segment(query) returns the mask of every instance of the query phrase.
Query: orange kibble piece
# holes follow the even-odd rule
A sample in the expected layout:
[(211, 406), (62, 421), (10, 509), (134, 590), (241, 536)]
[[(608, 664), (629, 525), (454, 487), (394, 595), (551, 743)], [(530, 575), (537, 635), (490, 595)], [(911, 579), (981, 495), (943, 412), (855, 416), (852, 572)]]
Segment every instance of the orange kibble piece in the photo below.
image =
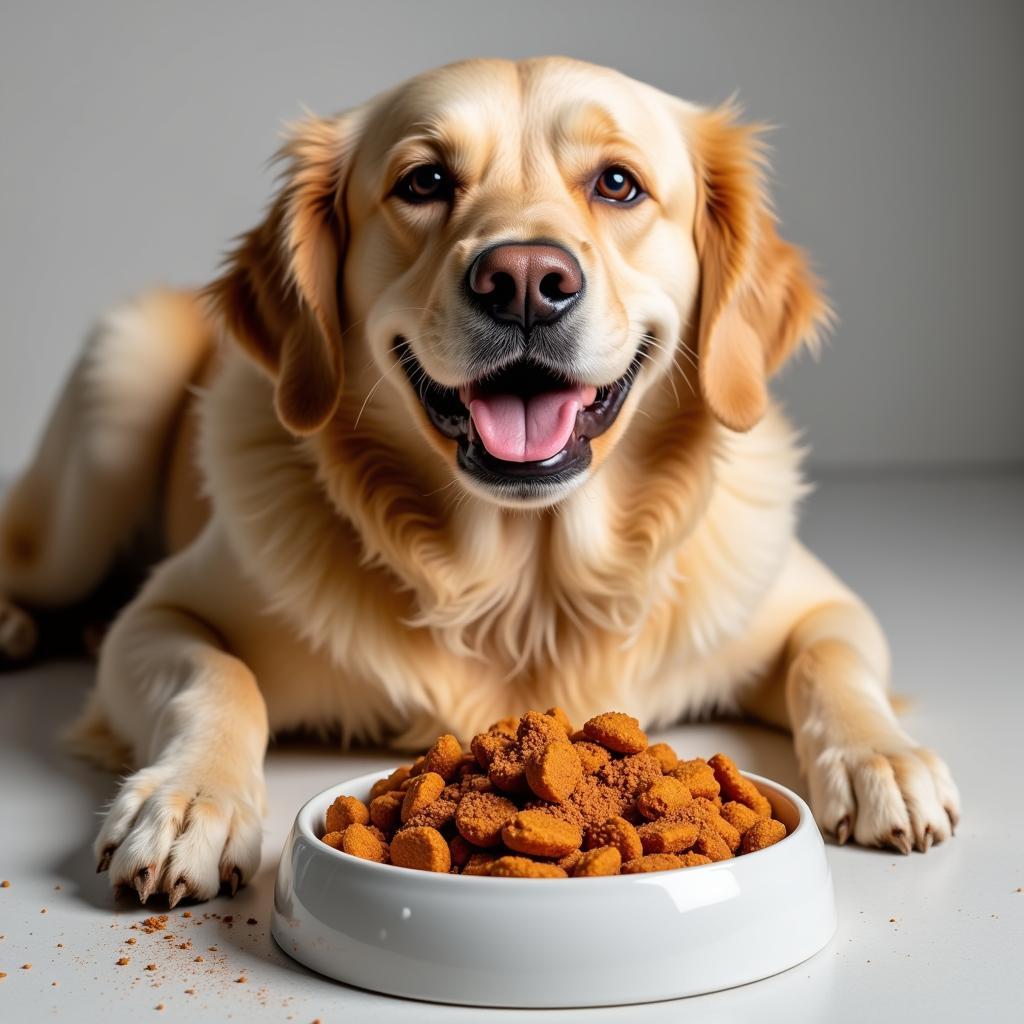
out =
[(451, 856), (448, 844), (442, 834), (435, 829), (424, 826), (404, 829), (396, 834), (392, 840), (390, 848), (391, 862), (397, 866), (419, 870), (447, 873), (451, 866)]
[(667, 774), (673, 770), (678, 764), (678, 758), (676, 753), (672, 747), (666, 743), (660, 742), (652, 745), (648, 747), (646, 752), (657, 760), (661, 767), (663, 773)]
[(762, 816), (744, 804), (736, 801), (728, 801), (721, 808), (721, 817), (734, 827), (741, 836), (753, 825), (759, 821), (763, 820)]
[(462, 746), (453, 734), (446, 734), (439, 737), (425, 755), (423, 769), (424, 774), (431, 772), (438, 774), (447, 782), (454, 778), (463, 758)]
[(375, 782), (371, 788), (369, 796), (371, 801), (385, 793), (400, 789), (403, 783), (409, 778), (411, 766), (406, 765), (398, 768), (385, 778)]
[(388, 848), (386, 843), (382, 842), (375, 831), (365, 825), (354, 823), (346, 828), (342, 836), (342, 850), (346, 853), (359, 858), (382, 863), (387, 860)]
[(607, 749), (586, 739), (573, 741), (573, 746), (580, 760), (583, 771), (586, 775), (594, 774), (611, 760), (611, 755)]
[(556, 706), (548, 709), (545, 713), (545, 715), (555, 720), (564, 730), (567, 738), (572, 736), (575, 731), (570, 721), (566, 712), (561, 708)]
[(421, 812), (440, 797), (446, 786), (444, 778), (436, 772), (424, 772), (411, 780), (404, 794), (403, 802), (400, 811), (400, 819), (403, 823)]
[(686, 867), (691, 866), (698, 866), (712, 863), (710, 858), (702, 854), (691, 851), (676, 855), (683, 861), (682, 866)]
[(607, 846), (613, 846), (618, 849), (623, 862), (640, 858), (643, 854), (642, 842), (636, 828), (622, 817), (612, 817), (600, 824), (589, 829), (587, 833), (587, 848), (592, 849)]
[(568, 877), (563, 869), (554, 864), (536, 861), (527, 857), (511, 856), (504, 856), (493, 861), (489, 866), (488, 874), (492, 877), (519, 878), (564, 878)]
[(398, 826), (405, 794), (399, 788), (384, 793), (371, 801), (369, 807), (370, 820), (373, 825), (379, 828), (385, 833), (390, 833)]
[(338, 850), (342, 850), (343, 831), (333, 831), (327, 833), (322, 837), (321, 841), (332, 848)]
[(741, 843), (740, 852), (745, 854), (764, 849), (778, 842), (786, 837), (787, 833), (785, 825), (780, 821), (769, 818), (762, 818), (751, 826), (744, 832)]
[(621, 867), (621, 874), (633, 874), (671, 870), (685, 866), (682, 858), (675, 854), (667, 853), (643, 855), (639, 858), (624, 862)]
[(582, 842), (581, 830), (574, 824), (557, 818), (547, 812), (539, 810), (526, 810), (518, 813), (502, 830), (502, 837), (506, 846), (517, 852), (542, 857), (560, 857), (580, 847)]
[(495, 846), (501, 841), (502, 829), (519, 811), (517, 805), (511, 800), (498, 794), (470, 792), (465, 794), (460, 800), (455, 813), (455, 825), (460, 835), (466, 840), (476, 846), (485, 847)]
[(363, 802), (354, 797), (348, 796), (340, 796), (328, 808), (326, 814), (326, 832), (329, 833), (342, 831), (350, 825), (355, 823), (367, 825), (370, 820), (368, 808)]
[(616, 752), (626, 754), (635, 754), (644, 751), (648, 744), (647, 736), (642, 730), (637, 719), (620, 712), (606, 712), (588, 720), (583, 727), (583, 731), (588, 739)]
[(621, 853), (615, 846), (607, 846), (593, 849), (581, 854), (578, 860), (572, 869), (572, 877), (591, 877), (615, 875), (619, 873), (622, 863)]
[(713, 861), (729, 860), (733, 855), (732, 851), (729, 846), (714, 827), (710, 825), (705, 825), (700, 828), (698, 836), (693, 845), (694, 852), (703, 854)]
[(552, 803), (563, 803), (572, 793), (584, 774), (579, 756), (571, 743), (564, 737), (546, 743), (526, 760), (526, 780), (531, 790), (540, 798)]
[(711, 800), (718, 796), (720, 791), (720, 786), (710, 765), (700, 757), (688, 760), (680, 761), (677, 766), (668, 774), (686, 785), (694, 798), (700, 797)]
[(495, 756), (500, 752), (505, 751), (514, 745), (514, 738), (501, 733), (486, 732), (475, 735), (471, 742), (471, 750), (478, 764), (483, 771), (488, 771)]
[(688, 787), (677, 779), (670, 776), (665, 776), (655, 780), (638, 797), (636, 801), (637, 810), (648, 820), (656, 819), (684, 807), (692, 801), (692, 796)]
[(700, 833), (700, 826), (690, 821), (653, 821), (639, 827), (638, 831), (644, 854), (665, 853), (677, 853), (688, 849), (694, 845)]
[(496, 855), (482, 852), (476, 852), (471, 855), (461, 870), (461, 874), (466, 875), (471, 875), (484, 876), (488, 875), (491, 864), (497, 859)]
[(771, 804), (750, 780), (743, 776), (734, 762), (724, 754), (719, 753), (713, 756), (708, 763), (713, 770), (722, 792), (728, 799), (744, 804), (763, 817), (770, 818), (772, 811)]

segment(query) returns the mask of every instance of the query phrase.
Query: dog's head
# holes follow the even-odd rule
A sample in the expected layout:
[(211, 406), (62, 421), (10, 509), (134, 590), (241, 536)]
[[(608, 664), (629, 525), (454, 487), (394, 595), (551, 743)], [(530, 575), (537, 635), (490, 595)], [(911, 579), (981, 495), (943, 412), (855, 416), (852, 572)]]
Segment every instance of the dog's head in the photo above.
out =
[(653, 386), (694, 366), (700, 383), (692, 398), (732, 431), (752, 428), (767, 407), (767, 378), (827, 313), (801, 252), (779, 238), (766, 196), (758, 131), (738, 124), (732, 109), (700, 109), (607, 69), (560, 58), (520, 62), (473, 61), (430, 72), (343, 116), (300, 123), (286, 146), (286, 181), (265, 222), (244, 238), (213, 292), (233, 334), (275, 379), (278, 415), (296, 435), (317, 432), (336, 415), (356, 417), (368, 402), (378, 406), (372, 421), (442, 455), (465, 488), (492, 501), (517, 507), (553, 504), (606, 461)]

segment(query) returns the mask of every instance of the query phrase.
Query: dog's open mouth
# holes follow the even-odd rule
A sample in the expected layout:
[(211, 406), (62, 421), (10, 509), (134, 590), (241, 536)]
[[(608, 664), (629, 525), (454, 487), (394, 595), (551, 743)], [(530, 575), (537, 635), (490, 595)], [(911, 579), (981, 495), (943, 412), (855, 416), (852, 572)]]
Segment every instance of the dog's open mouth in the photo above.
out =
[(521, 359), (482, 379), (456, 388), (443, 387), (427, 375), (403, 338), (396, 339), (395, 351), (432, 424), (441, 434), (458, 442), (459, 466), (484, 481), (498, 485), (518, 482), (558, 483), (586, 468), (591, 460), (590, 441), (606, 431), (615, 422), (639, 368), (642, 356), (639, 351), (628, 371), (614, 383), (598, 387), (569, 380), (541, 364)]

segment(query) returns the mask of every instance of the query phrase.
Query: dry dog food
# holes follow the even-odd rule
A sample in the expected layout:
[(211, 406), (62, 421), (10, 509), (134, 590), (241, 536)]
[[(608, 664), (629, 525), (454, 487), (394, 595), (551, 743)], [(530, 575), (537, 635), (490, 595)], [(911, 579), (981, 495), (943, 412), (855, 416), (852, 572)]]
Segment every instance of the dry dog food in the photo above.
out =
[(619, 711), (597, 715), (576, 731), (561, 708), (497, 722), (473, 738), (467, 753), (454, 735), (441, 736), (424, 756), (373, 784), (368, 805), (353, 796), (339, 796), (326, 812), (321, 838), (325, 844), (355, 857), (417, 870), (508, 878), (580, 878), (669, 870), (711, 863), (764, 849), (786, 837), (785, 824), (773, 818), (770, 803), (725, 754), (681, 760), (667, 743), (650, 745), (637, 720)]

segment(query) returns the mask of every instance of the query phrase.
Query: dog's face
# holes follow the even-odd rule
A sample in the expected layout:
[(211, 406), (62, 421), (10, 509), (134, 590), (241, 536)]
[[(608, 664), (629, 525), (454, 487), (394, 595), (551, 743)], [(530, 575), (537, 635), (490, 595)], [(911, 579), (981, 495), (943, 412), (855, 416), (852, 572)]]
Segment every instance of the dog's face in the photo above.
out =
[(346, 371), (354, 400), (378, 402), (446, 460), (463, 487), (487, 499), (518, 507), (552, 504), (578, 486), (606, 460), (654, 384), (699, 360), (700, 401), (728, 427), (747, 430), (764, 412), (766, 378), (825, 310), (798, 252), (778, 238), (763, 198), (757, 138), (726, 111), (704, 112), (610, 70), (560, 59), (471, 62), (428, 73), (341, 118), (303, 123), (288, 146), (289, 179), (266, 223), (248, 236), (216, 292), (234, 333), (277, 379), (277, 406), (283, 422), (297, 433), (316, 431), (336, 413)]

